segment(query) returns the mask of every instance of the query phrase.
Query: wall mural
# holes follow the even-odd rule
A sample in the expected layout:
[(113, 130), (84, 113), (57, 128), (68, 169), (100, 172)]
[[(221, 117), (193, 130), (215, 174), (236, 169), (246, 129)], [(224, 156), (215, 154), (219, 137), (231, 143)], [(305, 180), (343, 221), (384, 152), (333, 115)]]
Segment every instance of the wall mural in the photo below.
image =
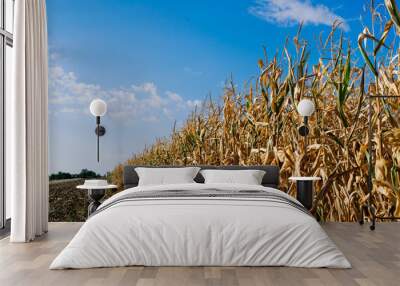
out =
[[(83, 178), (104, 176), (121, 186), (123, 164), (169, 165), (188, 165), (271, 164), (281, 166), (281, 189), (294, 195), (295, 187), (287, 178), (293, 175), (310, 175), (323, 177), (316, 185), (316, 203), (312, 211), (323, 220), (355, 221), (360, 214), (360, 208), (368, 199), (367, 187), (368, 165), (371, 155), (368, 151), (368, 95), (399, 95), (398, 31), (400, 22), (390, 1), (376, 9), (359, 1), (358, 9), (338, 9), (297, 0), (287, 2), (285, 7), (278, 1), (244, 1), (230, 5), (222, 1), (218, 5), (166, 3), (156, 1), (150, 5), (142, 1), (116, 1), (115, 16), (109, 27), (96, 30), (105, 13), (110, 13), (104, 1), (98, 1), (95, 11), (88, 18), (82, 6), (74, 14), (66, 1), (48, 4), (50, 53), (50, 165), (51, 171), (50, 216), (52, 220), (84, 220), (86, 196), (77, 192), (67, 198), (68, 189), (82, 182)], [(400, 123), (399, 98), (372, 99), (373, 188), (372, 201), (380, 215), (400, 214)], [(96, 153), (95, 119), (89, 112), (89, 104), (95, 97), (107, 101), (108, 110), (102, 121), (107, 131), (100, 144), (101, 160), (97, 164)], [(296, 111), (297, 102), (306, 97), (314, 102), (317, 111), (309, 118), (310, 133), (307, 144), (297, 131), (303, 120)], [(71, 28), (65, 24), (73, 18), (77, 19), (73, 24), (83, 29), (67, 41), (61, 34)], [(371, 19), (369, 14), (380, 15)], [(360, 20), (347, 20), (361, 16)], [(61, 200), (63, 207), (56, 206)]]

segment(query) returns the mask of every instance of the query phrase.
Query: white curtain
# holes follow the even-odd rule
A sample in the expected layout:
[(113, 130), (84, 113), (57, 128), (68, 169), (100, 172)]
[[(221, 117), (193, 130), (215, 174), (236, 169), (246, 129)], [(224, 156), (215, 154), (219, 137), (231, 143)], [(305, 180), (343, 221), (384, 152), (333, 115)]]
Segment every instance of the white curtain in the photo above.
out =
[(10, 104), (11, 108), (6, 119), (10, 138), (11, 146), (6, 146), (10, 161), (5, 163), (10, 168), (9, 175), (11, 191), (11, 231), (10, 242), (28, 242), (47, 231), (48, 227), (48, 122), (47, 114), (48, 96), (48, 74), (46, 0), (16, 0), (15, 4), (14, 41), (14, 54), (13, 93)]

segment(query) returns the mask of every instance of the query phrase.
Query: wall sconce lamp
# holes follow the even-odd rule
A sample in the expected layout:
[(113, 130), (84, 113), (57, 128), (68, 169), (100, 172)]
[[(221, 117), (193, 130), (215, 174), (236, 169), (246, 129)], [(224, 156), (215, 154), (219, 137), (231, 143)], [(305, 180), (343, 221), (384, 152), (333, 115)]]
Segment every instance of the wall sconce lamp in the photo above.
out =
[(304, 117), (303, 125), (299, 127), (298, 131), (301, 136), (306, 137), (309, 133), (308, 121), (308, 117), (312, 115), (313, 114), (315, 110), (315, 106), (312, 100), (308, 99), (302, 99), (297, 106), (297, 110), (299, 114), (303, 117)]
[(96, 117), (96, 126), (95, 133), (97, 136), (97, 160), (99, 163), (99, 137), (104, 135), (106, 133), (106, 129), (102, 126), (100, 124), (100, 117), (105, 115), (107, 110), (107, 106), (106, 102), (100, 99), (95, 99), (91, 102), (90, 107), (90, 113)]

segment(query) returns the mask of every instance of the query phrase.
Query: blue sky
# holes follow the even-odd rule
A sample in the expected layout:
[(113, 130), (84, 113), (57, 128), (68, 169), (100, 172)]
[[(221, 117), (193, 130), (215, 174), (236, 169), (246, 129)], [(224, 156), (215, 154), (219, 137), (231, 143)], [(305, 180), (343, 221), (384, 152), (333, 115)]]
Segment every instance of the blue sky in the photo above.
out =
[[(75, 0), (47, 0), (50, 68), (49, 72), (50, 172), (63, 171), (76, 172), (85, 167), (103, 173), (129, 158), (133, 153), (138, 152), (158, 138), (169, 134), (175, 121), (181, 124), (191, 110), (210, 93), (217, 100), (221, 95), (223, 83), (231, 76), (240, 87), (258, 73), (257, 60), (263, 56), (262, 46), (266, 47), (269, 55), (281, 50), (286, 38), (295, 35), (299, 21), (304, 21), (303, 37), (311, 43), (315, 43), (320, 33), (329, 34), (329, 25), (336, 17), (344, 21), (343, 32), (354, 44), (358, 34), (362, 29), (359, 17), (364, 14), (363, 5), (369, 1), (357, 0), (318, 1), (292, 0), (195, 1)], [(97, 164), (95, 154), (95, 120), (89, 113), (89, 102), (96, 97), (102, 98), (108, 102), (109, 111), (102, 120), (108, 132), (101, 140), (101, 163)], [(312, 58), (318, 58), (318, 50), (312, 49)]]

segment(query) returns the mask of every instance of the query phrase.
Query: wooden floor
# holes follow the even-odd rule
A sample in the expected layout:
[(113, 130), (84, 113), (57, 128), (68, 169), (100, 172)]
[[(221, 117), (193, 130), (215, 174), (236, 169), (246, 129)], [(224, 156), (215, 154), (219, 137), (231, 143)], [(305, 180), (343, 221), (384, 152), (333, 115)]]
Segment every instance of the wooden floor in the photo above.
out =
[(330, 269), (310, 269), (279, 267), (138, 267), (110, 268), (79, 270), (48, 270), (48, 266), (81, 226), (81, 223), (50, 223), (49, 233), (43, 237), (29, 244), (10, 244), (7, 237), (0, 241), (0, 286), (35, 285), (73, 286), (78, 285), (133, 285), (142, 286), (165, 285), (169, 286), (190, 285), (225, 285), (229, 286), (240, 285), (250, 286), (275, 285), (400, 285), (400, 223), (379, 223), (375, 232), (370, 232), (367, 225), (362, 226), (352, 223), (334, 223), (322, 225), (350, 261), (354, 267), (348, 270)]

